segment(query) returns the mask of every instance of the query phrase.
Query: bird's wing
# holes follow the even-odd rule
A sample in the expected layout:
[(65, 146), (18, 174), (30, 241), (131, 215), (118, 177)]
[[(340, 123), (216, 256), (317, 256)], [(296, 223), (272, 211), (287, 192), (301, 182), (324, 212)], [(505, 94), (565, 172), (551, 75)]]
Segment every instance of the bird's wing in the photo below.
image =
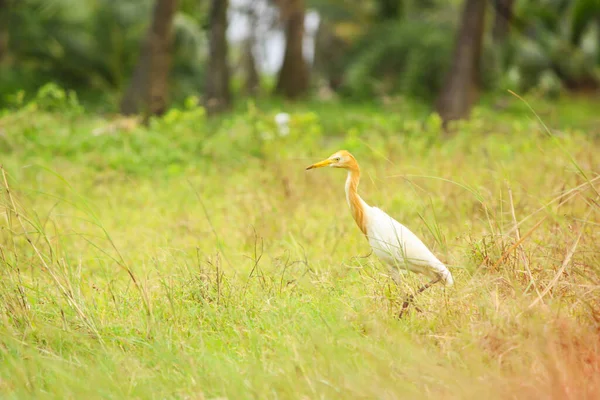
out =
[(431, 276), (436, 276), (440, 274), (448, 283), (448, 275), (452, 279), (450, 273), (443, 263), (439, 260), (415, 234), (406, 227), (391, 217), (379, 208), (371, 207), (369, 214), (369, 224), (368, 231), (369, 241), (375, 253), (386, 262), (395, 267), (402, 267), (413, 271)]

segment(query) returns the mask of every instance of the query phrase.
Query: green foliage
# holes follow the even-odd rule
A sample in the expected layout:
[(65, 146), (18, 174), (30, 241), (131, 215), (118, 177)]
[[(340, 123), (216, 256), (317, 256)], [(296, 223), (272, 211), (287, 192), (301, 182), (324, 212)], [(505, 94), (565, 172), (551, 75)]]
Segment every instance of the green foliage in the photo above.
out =
[(38, 92), (33, 102), (28, 105), (31, 106), (38, 106), (34, 108), (43, 111), (55, 112), (59, 111), (65, 113), (65, 115), (78, 115), (83, 113), (83, 108), (79, 103), (76, 93), (73, 91), (66, 91), (55, 84), (51, 83), (43, 86)]
[[(360, 39), (356, 41), (347, 58), (345, 74), (346, 82), (345, 88), (349, 93), (362, 98), (368, 98), (380, 95), (401, 94), (431, 104), (441, 89), (450, 65), (456, 40), (457, 23), (459, 7), (445, 3), (432, 3), (406, 2), (404, 16), (401, 20), (374, 24), (368, 28)], [(494, 62), (495, 49), (490, 41), (485, 39), (480, 63), (482, 79), (481, 83), (484, 90), (496, 89), (501, 74)]]
[[(45, 163), (63, 159), (85, 160), (86, 166), (98, 171), (115, 170), (134, 175), (176, 174), (190, 169), (207, 168), (215, 162), (229, 168), (243, 166), (249, 159), (253, 162), (265, 162), (296, 157), (300, 152), (311, 157), (322, 156), (322, 143), (329, 142), (344, 147), (362, 157), (385, 153), (392, 143), (398, 140), (413, 140), (414, 151), (424, 155), (437, 144), (442, 133), (439, 117), (435, 114), (429, 114), (428, 107), (403, 101), (386, 104), (357, 104), (315, 103), (291, 105), (250, 102), (235, 113), (208, 119), (197, 97), (190, 97), (179, 107), (174, 107), (161, 116), (151, 118), (147, 127), (136, 118), (84, 117), (83, 108), (74, 92), (62, 89), (55, 84), (47, 84), (29, 101), (21, 91), (11, 97), (13, 107), (2, 112), (0, 150), (21, 162)], [(571, 100), (551, 106), (562, 109), (549, 122), (556, 123), (586, 121), (587, 113), (593, 112), (594, 104), (579, 102), (576, 107)], [(476, 111), (467, 129), (481, 131), (481, 119)], [(290, 120), (283, 126), (278, 125), (277, 118), (280, 113), (287, 113)], [(594, 133), (594, 126), (577, 124), (581, 128)], [(579, 110), (579, 114), (567, 114), (567, 110)], [(496, 118), (487, 113), (485, 118)]]
[[(599, 29), (600, 29), (600, 0), (576, 0), (572, 10), (571, 27), (570, 29), (571, 33), (571, 43), (575, 45), (579, 44), (585, 32), (591, 25), (595, 24), (596, 34), (600, 35)], [(600, 58), (597, 59), (598, 63), (600, 63)], [(597, 41), (600, 41), (600, 38), (596, 38)]]
[[(369, 1), (361, 3), (362, 8), (348, 6), (336, 0), (326, 0), (314, 3), (333, 24), (353, 22), (362, 29), (363, 35), (353, 46), (346, 58), (333, 71), (335, 76), (343, 75), (345, 79), (344, 91), (361, 99), (392, 94), (402, 94), (431, 103), (439, 91), (449, 65), (456, 36), (456, 22), (462, 2), (447, 3), (434, 1), (426, 3), (409, 1), (389, 2), (396, 7), (401, 3), (403, 17), (391, 22), (381, 22), (376, 12), (388, 2)], [(532, 90), (553, 97), (568, 89), (594, 89), (600, 84), (600, 22), (597, 17), (600, 13), (597, 0), (559, 0), (537, 1), (524, 0), (515, 2), (516, 17), (511, 24), (511, 40), (500, 48), (488, 38), (491, 24), (487, 24), (486, 38), (480, 63), (483, 89), (489, 91), (508, 88), (521, 92)]]
[[(234, 159), (234, 165), (244, 164), (248, 153), (258, 159), (287, 157), (299, 147), (317, 149), (323, 134), (317, 114), (306, 111), (290, 113), (289, 132), (277, 126), (275, 118), (278, 112), (261, 110), (249, 102), (247, 112), (219, 120), (207, 120), (204, 108), (200, 106), (198, 97), (189, 97), (180, 108), (173, 108), (160, 117), (152, 117), (147, 126), (140, 125), (137, 119), (118, 119), (114, 121), (98, 119), (92, 124), (79, 118), (83, 110), (73, 91), (65, 91), (55, 84), (49, 84), (42, 87), (32, 100), (25, 102), (22, 91), (12, 99), (17, 111), (6, 119), (19, 121), (5, 136), (3, 149), (8, 153), (16, 152), (24, 159), (39, 160), (65, 157), (66, 158), (88, 159), (88, 166), (99, 170), (113, 169), (132, 174), (155, 174), (160, 166), (166, 174), (176, 173), (188, 167)], [(66, 123), (47, 129), (42, 128), (55, 118), (54, 112), (60, 112)]]
[[(0, 106), (8, 105), (15, 94), (23, 90), (27, 101), (46, 83), (52, 82), (77, 93), (81, 102), (95, 105), (103, 111), (114, 111), (137, 61), (140, 45), (148, 27), (154, 0), (20, 0), (10, 2), (11, 8), (4, 9), (9, 49), (0, 62)], [(317, 9), (330, 28), (322, 38), (329, 46), (316, 63), (313, 76), (324, 75), (342, 93), (360, 100), (400, 95), (430, 104), (439, 92), (450, 62), (463, 1), (369, 0), (357, 2), (338, 0), (309, 0), (306, 7)], [(600, 87), (600, 0), (521, 0), (515, 2), (515, 19), (511, 27), (510, 41), (500, 50), (490, 40), (491, 23), (486, 23), (486, 38), (481, 60), (482, 84), (485, 91), (508, 88), (521, 92), (531, 90), (554, 97), (566, 90), (593, 89)], [(175, 45), (170, 81), (170, 99), (179, 106), (189, 96), (202, 96), (207, 50), (206, 29), (210, 2), (181, 0), (174, 21)], [(233, 89), (240, 88), (240, 76), (232, 76)], [(493, 12), (488, 7), (487, 21), (492, 22)], [(231, 55), (240, 50), (231, 45)], [(274, 77), (262, 77), (267, 82)]]
[[(105, 102), (116, 104), (114, 96), (126, 86), (136, 63), (140, 46), (150, 21), (153, 0), (114, 1), (110, 0), (25, 0), (16, 3), (10, 10), (9, 40), (11, 57), (14, 61), (12, 66), (2, 66), (3, 73), (0, 77), (0, 92), (11, 94), (22, 89), (32, 93), (49, 81), (55, 82), (64, 87), (77, 90), (85, 95), (87, 100), (93, 100), (94, 96)], [(198, 15), (179, 12), (174, 19), (175, 41), (172, 80), (176, 84), (171, 87), (172, 97), (179, 100), (200, 91), (203, 73), (205, 39)], [(183, 8), (191, 13), (202, 13), (204, 7), (188, 5)], [(7, 99), (0, 98), (0, 104)]]
[[(281, 105), (250, 103), (233, 113), (209, 120), (195, 97), (144, 126), (84, 113), (69, 92), (49, 84), (30, 101), (16, 96), (14, 108), (0, 114), (0, 355), (0, 398), (108, 398), (113, 399), (200, 398), (344, 398), (476, 399), (552, 398), (563, 392), (576, 399), (597, 398), (600, 385), (598, 327), (600, 277), (598, 243), (598, 103), (579, 99), (528, 100), (558, 136), (550, 138), (523, 103), (509, 96), (505, 110), (481, 106), (451, 135), (441, 139), (439, 117), (405, 103), (363, 105), (324, 103)], [(396, 319), (405, 295), (413, 293), (425, 279), (408, 273), (398, 287), (392, 284), (379, 260), (369, 255), (369, 246), (349, 214), (343, 192), (344, 172), (333, 169), (305, 171), (305, 167), (346, 145), (358, 157), (363, 173), (359, 192), (368, 203), (381, 208), (419, 235), (450, 268), (457, 284), (449, 289), (436, 285), (416, 297), (416, 305), (403, 320)], [(274, 117), (283, 110), (290, 115), (288, 134), (282, 136)], [(268, 141), (243, 138), (271, 132)]]
[(597, 19), (598, 4), (597, 0), (580, 0), (572, 2), (558, 1), (545, 4), (527, 1), (518, 2), (517, 13), (521, 21), (525, 21), (527, 25), (519, 27), (523, 30), (514, 32), (506, 67), (511, 75), (509, 81), (513, 89), (523, 92), (533, 89), (554, 96), (564, 88), (577, 90), (594, 88), (600, 86), (600, 76), (598, 69), (600, 58), (600, 23)]
[(417, 20), (381, 24), (373, 28), (355, 45), (348, 64), (346, 75), (346, 85), (350, 92), (362, 98), (384, 93), (401, 93), (430, 101), (439, 91), (449, 64), (454, 40), (449, 26), (436, 26), (434, 30), (429, 25)]
[(51, 70), (58, 82), (69, 87), (96, 87), (102, 89), (120, 86), (135, 62), (140, 39), (147, 23), (147, 18), (139, 18), (149, 13), (151, 0), (137, 0), (125, 2), (117, 2), (105, 0), (84, 1), (58, 0), (43, 1), (37, 0), (18, 2), (11, 10), (10, 41), (11, 51), (16, 59), (20, 60), (33, 71)]

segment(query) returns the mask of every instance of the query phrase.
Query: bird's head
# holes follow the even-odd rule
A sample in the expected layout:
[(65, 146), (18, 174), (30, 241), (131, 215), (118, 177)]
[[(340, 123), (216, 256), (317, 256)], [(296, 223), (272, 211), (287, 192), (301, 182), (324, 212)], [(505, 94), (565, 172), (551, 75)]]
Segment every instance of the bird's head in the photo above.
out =
[(336, 168), (353, 169), (357, 169), (358, 165), (354, 157), (347, 150), (341, 150), (336, 152), (326, 159), (311, 165), (306, 168), (308, 170), (316, 168), (327, 167), (327, 166)]

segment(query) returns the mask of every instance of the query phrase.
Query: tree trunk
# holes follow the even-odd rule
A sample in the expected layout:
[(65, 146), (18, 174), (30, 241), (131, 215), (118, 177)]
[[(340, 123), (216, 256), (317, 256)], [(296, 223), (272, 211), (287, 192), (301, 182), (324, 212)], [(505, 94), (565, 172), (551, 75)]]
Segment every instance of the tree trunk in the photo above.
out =
[(280, 13), (284, 22), (285, 26), (286, 47), (282, 66), (279, 73), (276, 89), (276, 93), (281, 94), (291, 99), (300, 97), (308, 92), (309, 86), (309, 75), (308, 66), (303, 55), (303, 47), (305, 8), (304, 0), (280, 0)]
[(9, 20), (8, 13), (9, 13), (8, 6), (8, 0), (0, 0), (0, 65), (7, 58), (8, 52), (8, 26)]
[(254, 50), (257, 43), (257, 32), (259, 20), (256, 9), (252, 5), (247, 9), (247, 14), (249, 22), (249, 33), (244, 45), (242, 65), (244, 73), (244, 94), (251, 96), (256, 96), (260, 90), (260, 75), (256, 63), (256, 59), (254, 55)]
[(377, 0), (378, 16), (379, 21), (396, 20), (400, 18), (402, 13), (402, 0)]
[(328, 88), (337, 91), (343, 83), (344, 67), (345, 56), (349, 46), (346, 40), (336, 34), (334, 25), (327, 20), (322, 18), (319, 24), (315, 40), (315, 48), (313, 70), (317, 75), (327, 83)]
[(209, 52), (209, 58), (208, 69), (206, 77), (205, 105), (209, 114), (219, 112), (228, 108), (231, 102), (230, 85), (229, 87), (230, 75), (228, 61), (228, 45), (226, 36), (227, 26), (227, 18), (228, 0), (212, 0), (210, 13)]
[(465, 0), (464, 8), (451, 66), (444, 85), (436, 103), (436, 108), (445, 124), (449, 121), (468, 117), (472, 106), (478, 97), (480, 60), (482, 48), (486, 0)]
[(129, 86), (121, 102), (121, 113), (126, 114), (143, 113), (149, 115), (162, 113), (167, 109), (168, 93), (168, 81), (172, 58), (173, 36), (172, 28), (174, 15), (177, 7), (177, 0), (156, 0), (151, 25), (142, 44), (140, 54)]
[(260, 76), (258, 70), (256, 66), (256, 62), (253, 51), (256, 42), (252, 39), (248, 39), (245, 44), (243, 59), (243, 67), (245, 75), (244, 80), (244, 90), (245, 94), (251, 96), (255, 96), (259, 94), (260, 88)]
[(493, 29), (492, 33), (494, 42), (498, 43), (503, 43), (508, 35), (510, 30), (510, 26), (513, 20), (513, 10), (514, 0), (494, 0), (495, 12)]

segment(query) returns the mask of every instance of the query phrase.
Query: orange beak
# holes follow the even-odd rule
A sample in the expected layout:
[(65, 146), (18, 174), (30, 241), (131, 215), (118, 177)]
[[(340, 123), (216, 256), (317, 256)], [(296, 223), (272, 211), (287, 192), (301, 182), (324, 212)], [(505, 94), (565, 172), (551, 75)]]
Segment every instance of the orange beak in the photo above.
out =
[(329, 159), (325, 159), (325, 160), (318, 162), (307, 167), (306, 170), (310, 170), (311, 169), (324, 167), (328, 166), (334, 162), (333, 160)]

